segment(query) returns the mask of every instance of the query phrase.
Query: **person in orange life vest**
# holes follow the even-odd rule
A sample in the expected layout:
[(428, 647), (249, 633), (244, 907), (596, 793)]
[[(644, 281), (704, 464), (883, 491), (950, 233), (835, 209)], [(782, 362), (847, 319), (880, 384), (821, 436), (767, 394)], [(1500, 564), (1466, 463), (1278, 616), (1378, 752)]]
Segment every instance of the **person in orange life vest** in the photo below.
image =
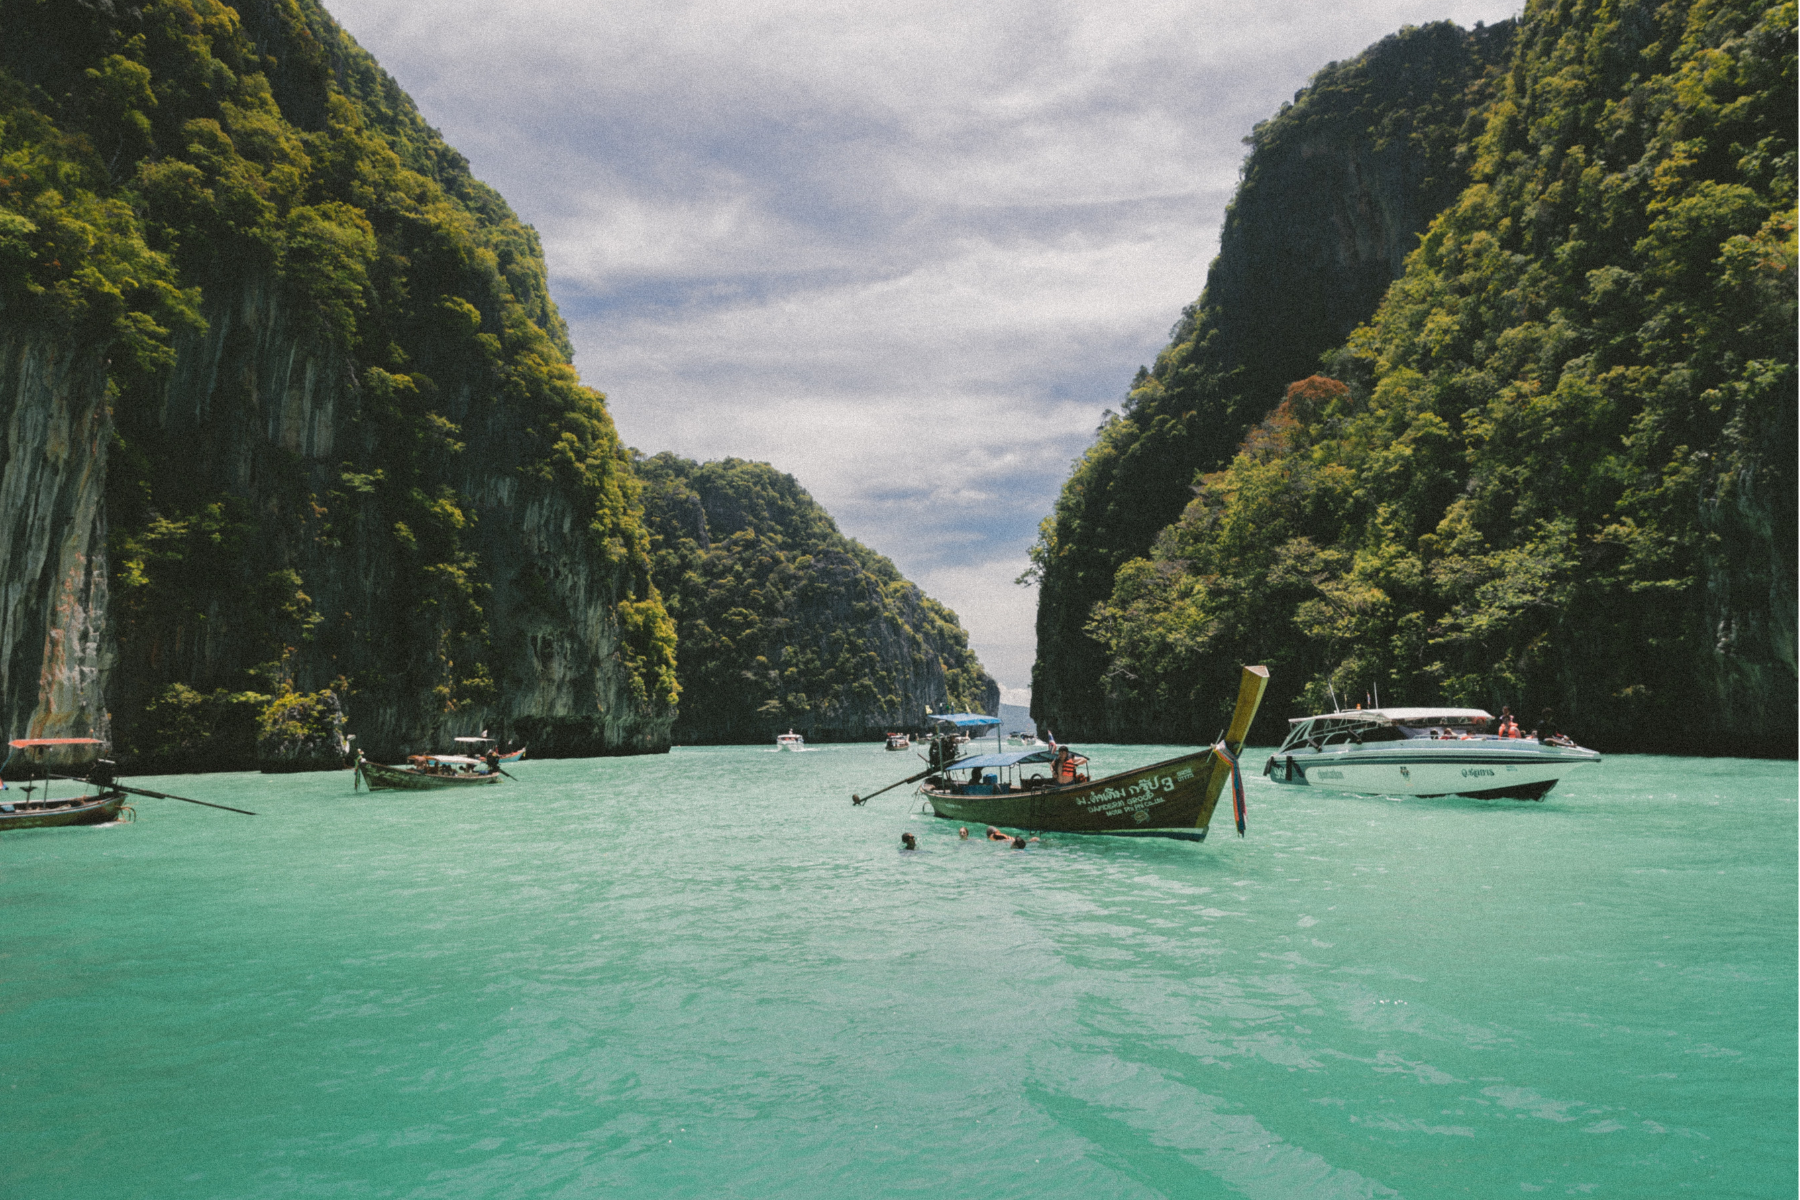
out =
[(1505, 738), (1518, 738), (1522, 736), (1519, 728), (1509, 706), (1503, 706), (1499, 722), (1498, 736)]
[(1053, 774), (1053, 781), (1057, 784), (1071, 783), (1085, 780), (1085, 775), (1077, 773), (1077, 767), (1086, 764), (1088, 760), (1084, 757), (1075, 755), (1067, 746), (1059, 746), (1052, 764)]

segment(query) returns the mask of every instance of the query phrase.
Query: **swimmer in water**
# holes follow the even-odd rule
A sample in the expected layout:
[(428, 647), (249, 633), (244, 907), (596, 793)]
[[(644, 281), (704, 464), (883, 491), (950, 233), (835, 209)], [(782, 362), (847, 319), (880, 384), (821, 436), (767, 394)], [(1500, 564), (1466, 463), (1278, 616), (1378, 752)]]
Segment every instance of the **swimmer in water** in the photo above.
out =
[(901, 840), (903, 851), (914, 851), (918, 849), (916, 838), (914, 834), (910, 832), (904, 832), (901, 836)]
[(967, 827), (960, 827), (958, 835), (960, 840), (968, 840), (969, 835)]

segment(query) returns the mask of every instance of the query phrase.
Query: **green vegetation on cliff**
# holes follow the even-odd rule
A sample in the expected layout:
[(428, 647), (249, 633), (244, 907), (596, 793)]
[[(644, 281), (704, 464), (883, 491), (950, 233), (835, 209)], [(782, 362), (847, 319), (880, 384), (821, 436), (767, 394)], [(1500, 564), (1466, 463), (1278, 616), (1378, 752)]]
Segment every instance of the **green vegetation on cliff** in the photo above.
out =
[(1118, 565), (1148, 551), (1158, 531), (1177, 518), (1190, 499), (1193, 475), (1225, 464), (1247, 428), (1279, 401), (1286, 384), (1313, 371), (1318, 359), (1371, 314), (1431, 217), (1454, 199), (1467, 181), (1466, 139), (1472, 114), (1488, 97), (1510, 41), (1511, 23), (1468, 31), (1440, 23), (1391, 35), (1352, 61), (1325, 67), (1279, 114), (1254, 129), (1239, 191), (1225, 216), (1220, 253), (1209, 269), (1203, 294), (1186, 311), (1152, 369), (1139, 373), (1119, 414), (1110, 414), (1044, 523), (1033, 557), (1040, 588), (1032, 709), (1039, 722), (1075, 737), (1122, 736), (1130, 732), (1103, 720), (1107, 651), (1085, 631), (1095, 604), (1109, 597)]
[(700, 464), (663, 453), (636, 463), (645, 488), (645, 515), (653, 536), (656, 583), (679, 628), (681, 705), (674, 736), (682, 742), (762, 742), (790, 726), (817, 740), (869, 739), (887, 730), (921, 725), (924, 707), (972, 706), (991, 713), (998, 702), (998, 686), (980, 667), (955, 616), (904, 579), (889, 560), (839, 532), (831, 517), (790, 477), (765, 464), (732, 459)]
[(512, 585), (496, 560), (509, 549), (477, 520), (483, 468), (517, 478), (519, 503), (545, 493), (574, 508), (612, 596), (609, 618), (629, 701), (653, 743), (676, 702), (672, 627), (653, 589), (635, 482), (600, 396), (577, 381), (563, 324), (550, 303), (538, 239), (422, 120), (406, 95), (310, 0), (157, 0), (137, 6), (0, 0), (0, 323), (107, 361), (115, 440), (106, 469), (114, 619), (120, 654), (113, 706), (125, 750), (176, 755), (200, 750), (153, 719), (210, 695), (224, 708), (258, 680), (319, 690), (346, 673), (353, 710), (398, 712), (426, 696), (425, 714), (480, 710), (523, 681), (498, 676), (531, 651), (500, 651), (490, 619), (493, 589)]
[(1664, 4), (1532, 3), (1521, 18), (1506, 76), (1464, 142), (1472, 182), (1435, 221), (1373, 318), (1327, 359), (1328, 374), (1298, 382), (1153, 546), (1119, 569), (1113, 594), (1091, 611), (1089, 633), (1102, 647), (1110, 727), (1203, 737), (1239, 661), (1269, 661), (1276, 676), (1262, 736), (1273, 737), (1281, 717), (1323, 704), (1326, 681), (1359, 700), (1375, 684), (1391, 702), (1505, 703), (1603, 745), (1745, 753), (1793, 753), (1795, 724), (1795, 6), (1697, 0)]

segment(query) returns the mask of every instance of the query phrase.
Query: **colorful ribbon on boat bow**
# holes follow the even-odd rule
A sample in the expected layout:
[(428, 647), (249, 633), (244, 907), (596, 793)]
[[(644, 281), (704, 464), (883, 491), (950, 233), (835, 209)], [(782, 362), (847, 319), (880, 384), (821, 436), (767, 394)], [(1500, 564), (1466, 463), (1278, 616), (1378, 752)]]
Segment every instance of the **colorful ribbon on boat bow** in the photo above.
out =
[(1240, 837), (1244, 836), (1246, 831), (1246, 805), (1245, 794), (1238, 756), (1234, 755), (1222, 740), (1212, 746), (1212, 752), (1230, 766), (1233, 795), (1233, 805), (1237, 831)]

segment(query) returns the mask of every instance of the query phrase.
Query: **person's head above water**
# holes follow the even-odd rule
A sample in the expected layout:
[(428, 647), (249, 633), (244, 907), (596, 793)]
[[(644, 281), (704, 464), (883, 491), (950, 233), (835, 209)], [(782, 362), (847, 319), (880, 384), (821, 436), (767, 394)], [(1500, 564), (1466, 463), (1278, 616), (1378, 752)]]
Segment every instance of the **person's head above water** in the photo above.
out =
[(967, 840), (969, 836), (967, 827), (960, 827), (958, 833), (959, 838), (962, 840)]
[(917, 842), (914, 834), (910, 832), (904, 832), (901, 836), (901, 841), (904, 849), (909, 850), (917, 849)]

